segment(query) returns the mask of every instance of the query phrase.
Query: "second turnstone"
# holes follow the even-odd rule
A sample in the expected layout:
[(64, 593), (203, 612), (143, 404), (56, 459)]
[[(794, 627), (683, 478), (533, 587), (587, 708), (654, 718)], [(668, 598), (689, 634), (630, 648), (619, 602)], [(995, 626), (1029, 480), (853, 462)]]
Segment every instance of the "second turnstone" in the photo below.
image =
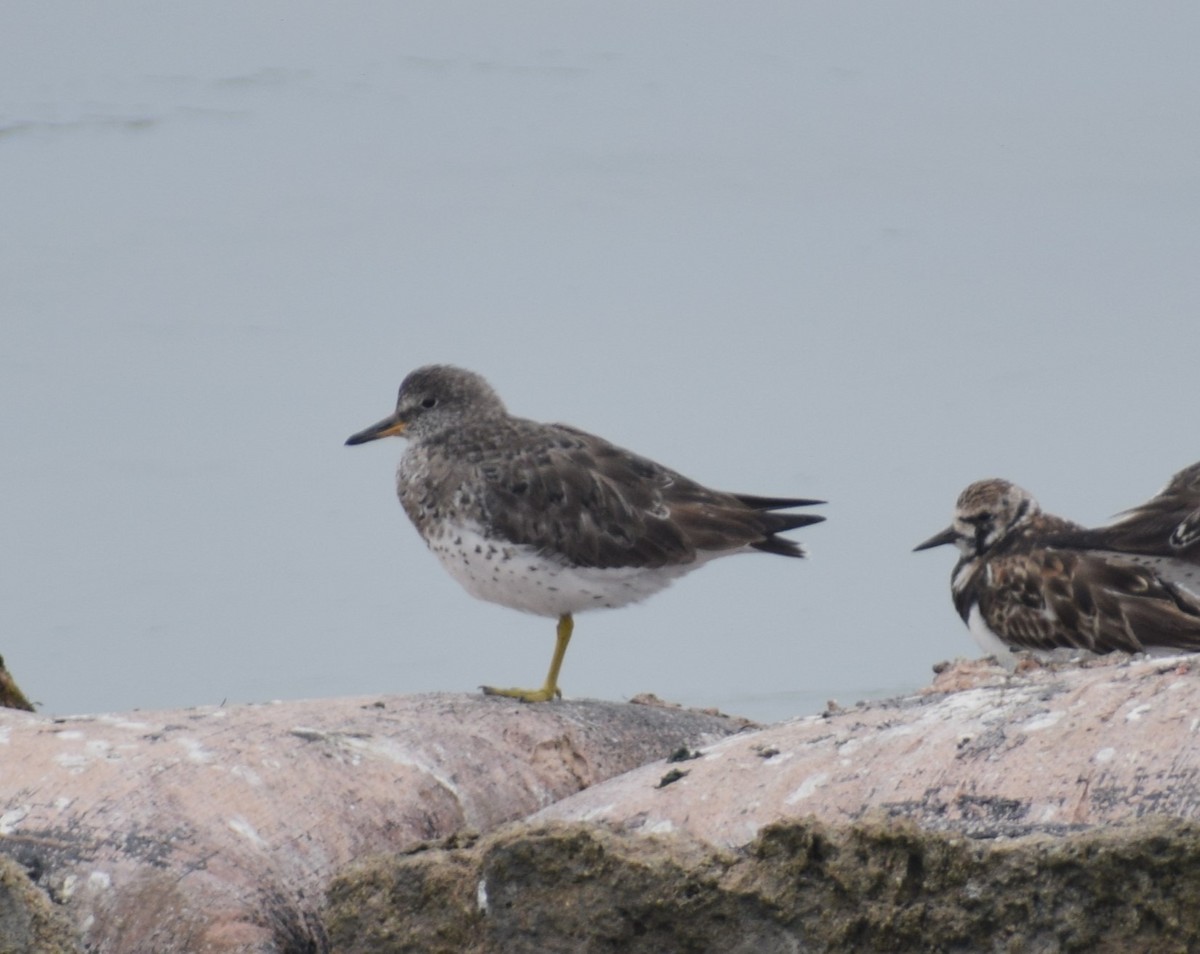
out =
[(1200, 651), (1200, 600), (1132, 556), (1097, 548), (1093, 532), (1065, 519), (1043, 513), (1031, 494), (1006, 480), (992, 479), (970, 484), (959, 497), (952, 526), (914, 548), (920, 550), (954, 543), (961, 553), (951, 579), (954, 605), (985, 653), (1004, 653), (1008, 650), (1084, 649), (1093, 652)]
[(715, 557), (754, 550), (792, 557), (804, 556), (800, 545), (778, 534), (822, 521), (821, 515), (777, 512), (824, 501), (733, 494), (709, 489), (659, 464), (568, 425), (546, 424), (512, 416), (483, 376), (459, 368), (437, 365), (420, 368), (403, 379), (394, 414), (347, 439), (351, 446), (387, 436), (404, 436), (410, 441), (397, 470), (397, 493), (410, 520), (449, 573), (473, 596), (509, 607), (558, 619), (556, 646), (544, 685), (537, 690), (483, 688), (486, 693), (535, 702), (559, 696), (558, 674), (573, 628), (573, 614), (589, 609), (618, 607), (644, 599)]

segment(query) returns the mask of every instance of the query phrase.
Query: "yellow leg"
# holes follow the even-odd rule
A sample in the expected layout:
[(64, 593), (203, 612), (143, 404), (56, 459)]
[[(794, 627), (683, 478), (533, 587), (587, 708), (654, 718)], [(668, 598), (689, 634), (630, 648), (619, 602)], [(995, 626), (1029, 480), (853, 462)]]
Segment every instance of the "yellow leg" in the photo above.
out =
[(484, 694), (510, 697), (525, 702), (544, 702), (562, 696), (557, 683), (559, 673), (573, 630), (573, 617), (569, 614), (563, 614), (558, 619), (556, 645), (544, 686), (540, 690), (502, 689), (486, 686), (481, 687)]

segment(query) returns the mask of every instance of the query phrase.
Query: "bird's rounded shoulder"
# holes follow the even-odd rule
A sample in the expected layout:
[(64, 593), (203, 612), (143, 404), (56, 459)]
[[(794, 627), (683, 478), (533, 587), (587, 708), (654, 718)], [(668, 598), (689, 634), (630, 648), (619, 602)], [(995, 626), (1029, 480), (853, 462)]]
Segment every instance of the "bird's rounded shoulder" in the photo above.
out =
[(620, 486), (664, 487), (681, 478), (672, 470), (596, 435), (571, 425), (539, 422), (518, 418), (511, 418), (491, 430), (485, 442), (475, 442), (475, 453), (459, 455), (467, 462), (480, 469), (485, 479), (502, 481), (515, 472), (537, 473), (550, 480), (602, 479)]

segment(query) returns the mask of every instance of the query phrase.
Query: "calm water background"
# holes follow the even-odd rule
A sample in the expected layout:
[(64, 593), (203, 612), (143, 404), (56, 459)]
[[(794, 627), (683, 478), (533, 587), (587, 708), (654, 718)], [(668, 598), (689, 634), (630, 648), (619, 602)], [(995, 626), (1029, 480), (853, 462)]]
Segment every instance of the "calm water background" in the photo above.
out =
[(470, 600), (425, 551), (393, 497), (396, 440), (348, 450), (343, 438), (388, 412), (403, 373), (435, 360), (483, 371), (517, 413), (589, 428), (717, 487), (828, 498), (827, 523), (800, 534), (813, 554), (806, 563), (756, 556), (717, 562), (640, 607), (580, 617), (561, 681), (569, 695), (622, 699), (641, 691), (771, 719), (924, 684), (934, 661), (974, 650), (949, 601), (950, 552), (910, 555), (910, 547), (947, 523), (955, 495), (970, 479), (1004, 475), (1032, 489), (1046, 508), (1093, 524), (1153, 493), (1174, 470), (1200, 457), (1200, 66), (1198, 5), (610, 2), (600, 3), (51, 3), (9, 0), (0, 11), (0, 650), (24, 687), (52, 713), (539, 683), (551, 653), (553, 623)]

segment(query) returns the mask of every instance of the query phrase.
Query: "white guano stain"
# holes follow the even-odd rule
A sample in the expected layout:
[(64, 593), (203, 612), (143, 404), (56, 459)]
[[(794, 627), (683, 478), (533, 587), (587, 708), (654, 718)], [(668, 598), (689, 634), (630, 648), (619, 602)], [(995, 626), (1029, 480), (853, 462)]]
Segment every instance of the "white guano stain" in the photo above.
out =
[(790, 805), (808, 798), (828, 781), (829, 777), (828, 773), (818, 772), (805, 779), (798, 788), (793, 791), (785, 800), (785, 804)]
[(16, 831), (20, 823), (28, 814), (28, 807), (23, 806), (5, 812), (0, 815), (0, 835), (9, 835)]
[(1097, 751), (1092, 758), (1092, 761), (1101, 764), (1111, 761), (1115, 757), (1116, 751), (1113, 747), (1107, 747)]
[(191, 737), (185, 736), (181, 736), (174, 741), (186, 751), (186, 758), (192, 762), (202, 764), (208, 763), (213, 760), (213, 756), (211, 752), (205, 749), (199, 741)]
[(1125, 717), (1125, 721), (1130, 722), (1135, 722), (1140, 720), (1143, 715), (1152, 709), (1152, 705), (1147, 702), (1132, 709)]
[(995, 706), (994, 694), (983, 689), (967, 689), (941, 701), (933, 707), (927, 718), (932, 718), (936, 721), (942, 721), (948, 715), (955, 717), (989, 710)]
[(263, 784), (261, 777), (252, 769), (244, 765), (235, 765), (230, 770), (230, 776), (243, 780), (252, 787), (261, 787)]
[(88, 887), (97, 890), (108, 891), (112, 886), (112, 881), (111, 877), (107, 872), (101, 871), (94, 871), (88, 877), (87, 881)]
[(103, 714), (96, 717), (96, 721), (120, 729), (133, 732), (146, 733), (162, 727), (160, 726), (153, 726), (149, 723), (132, 720), (119, 715)]
[(120, 758), (120, 756), (112, 753), (113, 746), (109, 741), (101, 739), (94, 739), (86, 742), (84, 748), (88, 755), (97, 758)]
[(598, 819), (607, 817), (612, 814), (615, 806), (612, 802), (604, 805), (591, 808), (582, 814), (580, 821), (592, 821)]
[(1063, 712), (1059, 711), (1050, 711), (1035, 717), (1020, 726), (1021, 731), (1027, 732), (1035, 732), (1052, 727), (1058, 723), (1063, 717)]
[(415, 758), (409, 749), (389, 738), (372, 736), (367, 738), (360, 738), (348, 735), (339, 735), (336, 740), (338, 745), (349, 750), (357, 760), (360, 753), (374, 759), (382, 759), (392, 763), (411, 767), (432, 778), (443, 788), (452, 794), (459, 804), (463, 804), (463, 796), (457, 783), (451, 776), (426, 760)]
[(231, 830), (250, 841), (258, 847), (266, 847), (267, 843), (259, 834), (254, 827), (245, 819), (240, 816), (234, 816), (228, 820), (228, 826)]

